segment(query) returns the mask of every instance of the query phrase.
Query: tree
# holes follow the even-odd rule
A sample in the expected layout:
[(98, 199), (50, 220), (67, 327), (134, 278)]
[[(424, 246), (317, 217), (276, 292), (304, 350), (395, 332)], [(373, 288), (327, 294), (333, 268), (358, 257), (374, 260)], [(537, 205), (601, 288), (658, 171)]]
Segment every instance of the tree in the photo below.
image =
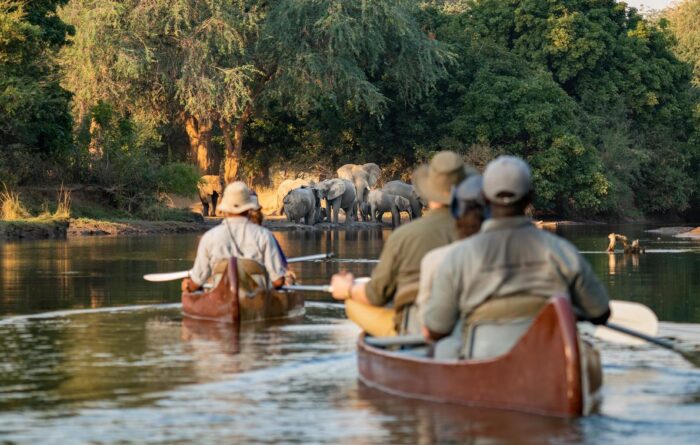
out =
[(690, 64), (694, 69), (694, 84), (700, 88), (700, 21), (697, 20), (700, 15), (700, 0), (684, 0), (673, 5), (662, 12), (661, 17), (665, 20), (661, 25), (667, 27), (671, 30), (677, 42), (674, 48), (678, 57)]
[(14, 0), (0, 0), (0, 156), (6, 160), (27, 153), (49, 154), (66, 150), (71, 144), (72, 119), (69, 112), (70, 94), (60, 87), (54, 57), (58, 49), (65, 44), (66, 38), (73, 30), (56, 16), (56, 8), (68, 0), (34, 0), (30, 2)]
[[(607, 165), (607, 175), (613, 178), (613, 184), (624, 184), (626, 190), (635, 190), (635, 206), (648, 213), (659, 213), (682, 210), (687, 207), (692, 190), (689, 167), (689, 142), (693, 129), (691, 117), (694, 104), (690, 88), (690, 74), (687, 66), (675, 57), (668, 34), (624, 4), (611, 0), (484, 0), (472, 2), (467, 12), (469, 26), (483, 38), (493, 40), (515, 54), (550, 72), (562, 89), (582, 107), (591, 140), (605, 160), (611, 152), (619, 153), (621, 148), (607, 145), (612, 141), (626, 143), (631, 150), (622, 150), (635, 156), (632, 163), (613, 162)], [(625, 131), (623, 138), (603, 138), (612, 131)], [(609, 202), (609, 210), (620, 206), (616, 203)]]
[[(65, 53), (64, 66), (70, 71), (71, 89), (78, 90), (87, 82), (95, 93), (85, 97), (86, 102), (107, 98), (133, 113), (147, 116), (154, 122), (178, 122), (186, 129), (190, 142), (191, 156), (204, 172), (217, 167), (212, 151), (212, 137), (218, 131), (223, 137), (225, 148), (225, 175), (228, 182), (237, 176), (246, 126), (272, 101), (291, 114), (302, 115), (324, 105), (341, 109), (348, 107), (381, 116), (389, 101), (375, 84), (378, 79), (394, 79), (402, 85), (395, 100), (410, 102), (426, 93), (439, 79), (450, 53), (420, 30), (413, 17), (414, 2), (403, 0), (335, 0), (303, 1), (283, 0), (275, 2), (244, 0), (130, 0), (125, 2), (85, 0), (74, 0), (64, 15), (79, 28), (75, 47)], [(86, 53), (90, 59), (88, 63), (76, 64)], [(82, 37), (83, 24), (90, 34)], [(108, 49), (96, 48), (107, 43)]]

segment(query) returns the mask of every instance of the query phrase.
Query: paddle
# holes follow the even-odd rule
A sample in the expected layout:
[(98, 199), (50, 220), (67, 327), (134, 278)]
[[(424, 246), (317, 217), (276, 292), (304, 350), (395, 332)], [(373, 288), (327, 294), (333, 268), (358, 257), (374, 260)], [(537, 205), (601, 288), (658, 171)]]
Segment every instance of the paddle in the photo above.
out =
[[(190, 270), (185, 271), (162, 273), (147, 274), (142, 277), (147, 281), (156, 282), (163, 282), (183, 279), (189, 277)], [(324, 253), (291, 258), (286, 261), (289, 263), (293, 263), (307, 261), (320, 260), (332, 258), (335, 254), (331, 253)]]
[(700, 349), (687, 347), (685, 348), (670, 341), (647, 335), (609, 321), (605, 327), (623, 333), (629, 336), (635, 337), (658, 346), (675, 352), (679, 354), (696, 367), (700, 367)]
[[(655, 314), (651, 309), (644, 305), (639, 303), (619, 300), (612, 300), (610, 303), (611, 315), (608, 322), (625, 328), (634, 330), (648, 336), (656, 336), (658, 331), (658, 320)], [(578, 326), (580, 332), (608, 342), (636, 346), (646, 343), (638, 338), (622, 334), (612, 328), (601, 325), (595, 326), (589, 323), (581, 322)]]

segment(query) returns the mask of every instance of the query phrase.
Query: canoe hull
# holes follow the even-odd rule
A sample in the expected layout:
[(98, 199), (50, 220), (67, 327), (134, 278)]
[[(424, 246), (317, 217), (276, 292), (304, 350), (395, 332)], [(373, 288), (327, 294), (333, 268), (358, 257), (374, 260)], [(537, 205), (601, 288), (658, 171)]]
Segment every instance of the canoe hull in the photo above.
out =
[(360, 379), (367, 385), (396, 395), (433, 401), (514, 410), (560, 417), (575, 417), (583, 415), (588, 408), (586, 376), (582, 372), (578, 338), (574, 316), (568, 300), (555, 296), (541, 311), (529, 329), (514, 347), (505, 355), (485, 360), (439, 361), (426, 358), (417, 358), (369, 346), (364, 341), (364, 335), (358, 340), (358, 362)]
[(208, 292), (191, 293), (183, 292), (181, 297), (183, 314), (192, 318), (216, 321), (237, 325), (242, 322), (259, 321), (277, 319), (304, 315), (304, 301), (303, 296), (295, 292), (279, 291), (272, 289), (262, 289), (251, 296), (240, 295), (238, 291), (238, 281), (236, 259), (232, 258), (218, 285), (212, 290)]

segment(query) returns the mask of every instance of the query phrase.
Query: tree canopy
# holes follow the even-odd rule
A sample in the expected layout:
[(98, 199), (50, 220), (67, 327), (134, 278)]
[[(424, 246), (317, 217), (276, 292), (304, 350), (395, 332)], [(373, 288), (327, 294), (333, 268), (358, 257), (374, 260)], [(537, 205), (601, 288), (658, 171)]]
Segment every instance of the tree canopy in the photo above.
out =
[[(437, 81), (449, 56), (439, 43), (428, 38), (418, 27), (414, 17), (414, 2), (401, 0), (379, 1), (347, 1), (329, 0), (309, 2), (290, 1), (267, 2), (244, 0), (171, 0), (110, 2), (83, 0), (71, 2), (64, 15), (79, 29), (74, 46), (64, 53), (64, 65), (68, 71), (70, 88), (79, 91), (86, 83), (89, 94), (83, 100), (105, 99), (130, 112), (146, 116), (156, 122), (169, 122), (184, 126), (190, 141), (190, 155), (204, 172), (218, 172), (218, 159), (212, 148), (212, 138), (217, 131), (225, 142), (227, 181), (236, 177), (246, 127), (251, 119), (272, 102), (291, 114), (302, 114), (321, 106), (350, 107), (380, 115), (389, 101), (372, 81), (379, 78), (395, 79), (401, 86), (395, 99), (410, 102), (424, 95)], [(87, 63), (77, 66), (75, 62), (87, 56)]]
[(0, 165), (10, 170), (15, 166), (17, 158), (29, 153), (37, 155), (65, 151), (71, 146), (73, 121), (70, 112), (70, 94), (60, 86), (55, 57), (56, 51), (65, 44), (67, 36), (74, 30), (58, 18), (55, 12), (58, 6), (65, 4), (68, 0), (39, 0), (28, 2), (16, 0), (0, 0)]
[(200, 173), (223, 174), (226, 180), (260, 178), (281, 163), (293, 163), (302, 168), (329, 167), (348, 162), (378, 162), (390, 176), (408, 178), (413, 167), (439, 150), (454, 149), (479, 168), (501, 152), (522, 156), (532, 164), (537, 188), (536, 210), (561, 215), (651, 216), (678, 214), (700, 205), (700, 55), (697, 24), (700, 0), (685, 0), (656, 17), (644, 17), (624, 3), (611, 0), (281, 0), (274, 2), (255, 0), (0, 0), (0, 168), (19, 177), (29, 177), (37, 159), (47, 160), (72, 179), (115, 189), (114, 200), (121, 207), (139, 207), (146, 199), (143, 190), (162, 190), (169, 183), (167, 172), (193, 177), (178, 161), (190, 162)]

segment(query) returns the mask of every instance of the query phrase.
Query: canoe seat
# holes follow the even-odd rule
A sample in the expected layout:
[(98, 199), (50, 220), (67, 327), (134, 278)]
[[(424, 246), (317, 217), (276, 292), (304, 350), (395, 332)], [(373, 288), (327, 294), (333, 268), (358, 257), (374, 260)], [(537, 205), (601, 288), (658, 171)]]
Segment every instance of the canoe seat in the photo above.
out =
[(462, 358), (473, 359), (485, 359), (503, 355), (511, 349), (528, 329), (537, 315), (547, 302), (546, 297), (524, 295), (497, 298), (489, 300), (478, 307), (468, 316), (462, 330), (463, 339)]
[(252, 298), (260, 292), (269, 290), (271, 285), (268, 273), (265, 267), (253, 259), (239, 258), (237, 262), (238, 266), (239, 288), (239, 295)]
[(420, 333), (421, 331), (417, 308), (414, 303), (417, 297), (419, 290), (419, 282), (414, 282), (403, 286), (396, 291), (393, 302), (394, 306), (395, 314), (394, 322), (396, 331), (399, 335)]
[[(237, 262), (238, 266), (239, 295), (252, 298), (260, 291), (270, 289), (270, 282), (268, 273), (264, 266), (253, 259), (239, 258)], [(229, 260), (222, 260), (214, 267), (212, 275), (209, 280), (212, 287), (217, 287), (227, 269)]]

